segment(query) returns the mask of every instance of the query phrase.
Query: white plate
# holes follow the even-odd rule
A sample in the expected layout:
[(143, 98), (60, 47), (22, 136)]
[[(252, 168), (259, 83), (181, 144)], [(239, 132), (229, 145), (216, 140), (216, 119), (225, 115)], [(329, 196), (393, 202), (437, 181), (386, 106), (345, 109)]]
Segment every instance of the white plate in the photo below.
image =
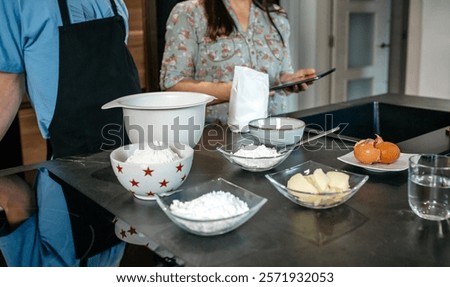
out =
[(383, 164), (379, 163), (371, 164), (364, 164), (358, 161), (354, 156), (353, 151), (337, 158), (339, 160), (346, 163), (351, 165), (360, 167), (373, 172), (389, 172), (402, 171), (408, 169), (408, 159), (415, 154), (401, 153), (398, 160), (391, 164)]

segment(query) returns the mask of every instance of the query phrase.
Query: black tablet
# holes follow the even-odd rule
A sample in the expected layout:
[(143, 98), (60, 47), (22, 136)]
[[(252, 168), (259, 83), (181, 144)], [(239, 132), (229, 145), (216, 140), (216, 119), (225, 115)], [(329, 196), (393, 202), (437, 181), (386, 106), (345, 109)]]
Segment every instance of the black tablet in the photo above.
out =
[(337, 69), (335, 68), (333, 68), (324, 72), (318, 73), (317, 72), (316, 76), (310, 78), (306, 78), (299, 81), (283, 83), (284, 84), (277, 85), (270, 87), (270, 91), (283, 89), (297, 85), (300, 85), (304, 83), (309, 83), (317, 80), (332, 73)]

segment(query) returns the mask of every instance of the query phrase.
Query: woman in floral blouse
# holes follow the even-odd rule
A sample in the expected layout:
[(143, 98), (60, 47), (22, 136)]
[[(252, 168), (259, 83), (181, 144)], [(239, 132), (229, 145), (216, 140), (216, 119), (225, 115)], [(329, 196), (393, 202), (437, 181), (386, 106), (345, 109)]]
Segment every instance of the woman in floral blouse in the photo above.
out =
[[(228, 106), (235, 66), (245, 66), (268, 74), (270, 85), (285, 82), (298, 80), (315, 74), (315, 69), (303, 69), (293, 72), (288, 44), (290, 28), (286, 14), (279, 6), (268, 1), (236, 0), (191, 0), (179, 3), (173, 9), (167, 22), (166, 42), (161, 71), (160, 85), (162, 90), (200, 92), (215, 96), (217, 99), (214, 104), (207, 107), (207, 122), (219, 121), (223, 123), (227, 123)], [(270, 98), (269, 113), (274, 114), (281, 113), (286, 110), (286, 97), (284, 92), (278, 92)], [(308, 88), (305, 84), (292, 90), (294, 93)]]

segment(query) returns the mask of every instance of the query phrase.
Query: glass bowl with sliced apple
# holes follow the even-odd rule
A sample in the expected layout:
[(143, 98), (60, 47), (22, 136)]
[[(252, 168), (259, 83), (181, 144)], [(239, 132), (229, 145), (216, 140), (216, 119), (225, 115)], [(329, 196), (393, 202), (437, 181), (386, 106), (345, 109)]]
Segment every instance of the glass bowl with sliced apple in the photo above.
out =
[(362, 187), (369, 177), (366, 175), (362, 175), (342, 170), (338, 170), (329, 166), (313, 161), (308, 161), (303, 163), (281, 171), (264, 175), (276, 189), (280, 193), (293, 202), (302, 206), (315, 209), (325, 209), (334, 207), (342, 204), (348, 200)]

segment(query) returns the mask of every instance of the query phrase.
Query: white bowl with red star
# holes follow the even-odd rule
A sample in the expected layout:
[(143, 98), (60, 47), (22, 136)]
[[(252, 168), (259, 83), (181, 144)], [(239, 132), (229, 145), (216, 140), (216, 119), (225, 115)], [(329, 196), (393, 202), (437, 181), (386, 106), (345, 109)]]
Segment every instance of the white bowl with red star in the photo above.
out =
[(155, 200), (154, 194), (162, 194), (173, 191), (181, 186), (188, 176), (192, 166), (194, 151), (189, 145), (175, 144), (166, 144), (166, 148), (177, 154), (179, 158), (168, 162), (159, 162), (155, 161), (146, 163), (142, 163), (128, 162), (127, 160), (130, 156), (134, 155), (136, 150), (141, 150), (146, 148), (144, 143), (140, 143), (121, 146), (110, 153), (110, 161), (115, 175), (122, 186), (133, 194), (136, 198), (144, 200)]

